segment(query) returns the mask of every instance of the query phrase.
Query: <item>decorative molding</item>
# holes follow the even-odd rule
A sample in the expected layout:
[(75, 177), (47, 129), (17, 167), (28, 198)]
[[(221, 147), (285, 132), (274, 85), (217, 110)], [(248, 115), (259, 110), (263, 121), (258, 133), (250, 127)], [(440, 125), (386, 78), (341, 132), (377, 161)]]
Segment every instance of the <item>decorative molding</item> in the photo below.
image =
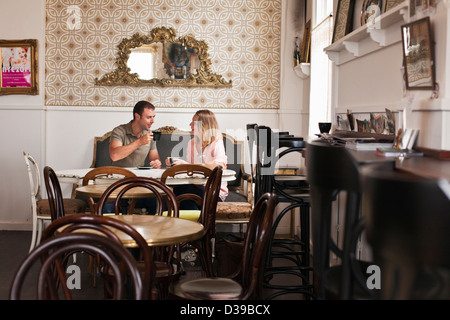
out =
[(301, 63), (301, 64), (295, 67), (294, 68), (295, 73), (296, 71), (297, 76), (303, 79), (308, 79), (310, 75), (310, 63)]
[(403, 24), (409, 21), (409, 1), (406, 1), (395, 7), (389, 11), (375, 18), (370, 22), (360, 27), (324, 49), (330, 60), (336, 63), (336, 65), (340, 65), (378, 50), (384, 47), (392, 45), (401, 41), (401, 33), (395, 31)]

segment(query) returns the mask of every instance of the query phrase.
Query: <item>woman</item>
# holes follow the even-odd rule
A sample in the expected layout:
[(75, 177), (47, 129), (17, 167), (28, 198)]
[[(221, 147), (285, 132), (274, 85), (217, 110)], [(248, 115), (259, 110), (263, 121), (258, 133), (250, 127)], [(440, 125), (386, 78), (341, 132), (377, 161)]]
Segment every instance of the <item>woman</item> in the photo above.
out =
[[(176, 159), (171, 165), (170, 158), (166, 158), (166, 166), (190, 163), (193, 164), (201, 164), (213, 170), (217, 166), (221, 166), (226, 170), (227, 158), (223, 141), (223, 137), (214, 113), (208, 110), (199, 110), (194, 115), (190, 124), (191, 130), (193, 137), (189, 142), (186, 154), (186, 160)], [(182, 186), (175, 186), (173, 190), (176, 195), (187, 193), (193, 193), (203, 197), (204, 186), (192, 185), (184, 185)], [(181, 205), (181, 210), (198, 210), (197, 205), (192, 201), (184, 201)], [(219, 197), (219, 201), (224, 201), (228, 194), (227, 182), (222, 182)]]

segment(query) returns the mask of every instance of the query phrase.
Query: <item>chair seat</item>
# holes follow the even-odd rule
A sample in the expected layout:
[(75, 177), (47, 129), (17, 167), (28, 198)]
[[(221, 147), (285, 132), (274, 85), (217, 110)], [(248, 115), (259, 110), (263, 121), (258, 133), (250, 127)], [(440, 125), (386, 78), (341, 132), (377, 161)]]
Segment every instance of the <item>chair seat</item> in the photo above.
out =
[[(197, 222), (200, 216), (200, 210), (180, 210), (179, 213), (179, 218), (180, 218)], [(163, 216), (167, 216), (167, 211), (163, 211)]]
[(217, 205), (216, 215), (216, 219), (246, 219), (250, 217), (252, 210), (252, 205), (247, 202), (219, 202)]
[(200, 278), (196, 279), (193, 279), (182, 281), (175, 285), (172, 292), (177, 296), (181, 298), (193, 300), (236, 300), (242, 294), (242, 288), (240, 284), (228, 278)]
[[(180, 278), (179, 277), (181, 274), (182, 270), (178, 270), (177, 271), (178, 267), (176, 264), (173, 264), (174, 272), (173, 274), (170, 274), (170, 271), (169, 267), (166, 262), (160, 261), (154, 261), (155, 271), (156, 269), (155, 275), (155, 279), (172, 276)], [(145, 266), (144, 261), (137, 261), (137, 266), (141, 273), (143, 275), (145, 271)]]
[[(67, 199), (63, 199), (63, 203), (65, 211), (66, 214), (70, 214), (85, 213), (87, 209), (87, 205), (86, 204), (83, 200), (79, 199), (73, 199), (69, 198)], [(37, 202), (37, 214), (41, 216), (51, 216), (50, 212), (50, 208), (49, 201), (46, 199), (42, 199), (38, 201)]]

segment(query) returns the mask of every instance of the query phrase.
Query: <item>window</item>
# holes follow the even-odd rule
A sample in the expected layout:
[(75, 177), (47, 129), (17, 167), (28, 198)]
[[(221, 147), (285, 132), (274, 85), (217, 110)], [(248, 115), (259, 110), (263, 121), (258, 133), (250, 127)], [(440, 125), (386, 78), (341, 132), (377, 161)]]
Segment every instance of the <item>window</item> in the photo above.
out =
[(318, 122), (333, 122), (333, 114), (331, 107), (331, 62), (323, 49), (331, 44), (333, 29), (333, 18), (331, 14), (333, 7), (333, 0), (319, 0), (314, 2), (313, 11), (314, 25), (311, 36), (311, 54), (310, 97), (309, 136), (312, 136), (318, 132)]
[(313, 17), (314, 15), (313, 27), (317, 26), (319, 24), (329, 16), (333, 11), (333, 0), (315, 0), (317, 1), (312, 1), (313, 5)]

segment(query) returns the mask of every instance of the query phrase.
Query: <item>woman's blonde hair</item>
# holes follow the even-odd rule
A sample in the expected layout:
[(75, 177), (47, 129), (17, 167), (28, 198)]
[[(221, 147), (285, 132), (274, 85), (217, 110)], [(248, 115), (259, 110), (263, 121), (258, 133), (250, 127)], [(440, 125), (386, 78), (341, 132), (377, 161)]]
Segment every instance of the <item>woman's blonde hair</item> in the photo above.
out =
[(198, 126), (202, 125), (201, 126), (202, 148), (204, 148), (216, 140), (221, 140), (223, 137), (221, 132), (216, 118), (213, 112), (208, 110), (198, 110), (195, 114), (198, 118)]

